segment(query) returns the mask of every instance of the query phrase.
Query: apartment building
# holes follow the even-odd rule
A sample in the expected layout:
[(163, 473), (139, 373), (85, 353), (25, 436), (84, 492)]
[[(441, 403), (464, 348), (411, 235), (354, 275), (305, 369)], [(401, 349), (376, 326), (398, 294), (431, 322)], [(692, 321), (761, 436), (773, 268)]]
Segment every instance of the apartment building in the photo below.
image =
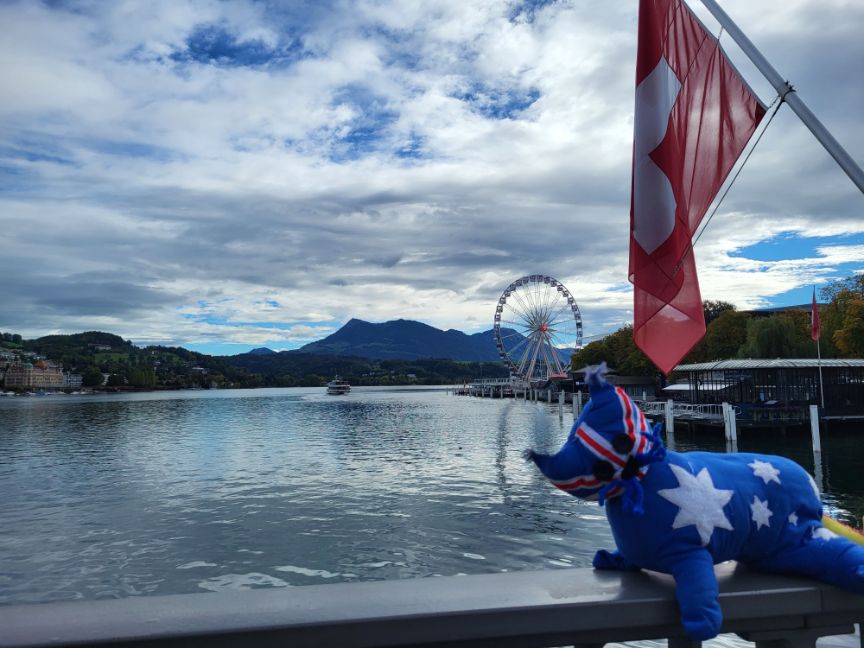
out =
[(5, 372), (4, 384), (6, 389), (24, 389), (47, 390), (64, 389), (66, 382), (61, 366), (50, 362), (40, 361), (34, 364), (17, 362), (10, 365)]

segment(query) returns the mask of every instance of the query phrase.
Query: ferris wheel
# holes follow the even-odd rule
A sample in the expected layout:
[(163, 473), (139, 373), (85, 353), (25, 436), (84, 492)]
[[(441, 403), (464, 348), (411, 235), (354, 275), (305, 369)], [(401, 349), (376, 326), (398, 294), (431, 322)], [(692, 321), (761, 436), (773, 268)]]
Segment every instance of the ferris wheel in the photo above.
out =
[(582, 322), (580, 310), (571, 293), (557, 279), (544, 275), (529, 275), (516, 280), (507, 287), (498, 301), (494, 319), (494, 333), (497, 349), (501, 358), (509, 367), (511, 378), (529, 382), (544, 381), (555, 375), (564, 375), (569, 366), (570, 354), (582, 346)]

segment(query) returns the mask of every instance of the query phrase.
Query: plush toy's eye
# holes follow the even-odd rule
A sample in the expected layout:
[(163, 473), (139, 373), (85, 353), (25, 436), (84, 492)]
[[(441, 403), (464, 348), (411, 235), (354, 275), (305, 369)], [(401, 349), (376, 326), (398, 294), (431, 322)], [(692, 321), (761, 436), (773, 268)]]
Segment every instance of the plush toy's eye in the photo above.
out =
[(614, 469), (611, 463), (605, 460), (597, 460), (593, 465), (592, 470), (593, 474), (598, 480), (605, 481), (611, 481), (614, 476)]
[(620, 454), (627, 454), (632, 450), (634, 443), (633, 439), (628, 435), (624, 433), (620, 433), (612, 439), (612, 445), (616, 452)]
[(630, 456), (621, 474), (621, 479), (628, 479), (634, 477), (638, 473), (639, 467), (638, 463), (634, 457)]

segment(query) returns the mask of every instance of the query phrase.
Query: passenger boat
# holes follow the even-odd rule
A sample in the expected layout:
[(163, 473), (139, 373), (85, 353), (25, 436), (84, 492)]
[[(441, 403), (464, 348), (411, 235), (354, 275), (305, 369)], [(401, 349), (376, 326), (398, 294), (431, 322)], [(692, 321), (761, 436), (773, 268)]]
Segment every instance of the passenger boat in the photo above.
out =
[(349, 393), (351, 389), (350, 385), (347, 381), (343, 380), (340, 376), (336, 375), (333, 380), (327, 383), (327, 394), (334, 395), (340, 395)]

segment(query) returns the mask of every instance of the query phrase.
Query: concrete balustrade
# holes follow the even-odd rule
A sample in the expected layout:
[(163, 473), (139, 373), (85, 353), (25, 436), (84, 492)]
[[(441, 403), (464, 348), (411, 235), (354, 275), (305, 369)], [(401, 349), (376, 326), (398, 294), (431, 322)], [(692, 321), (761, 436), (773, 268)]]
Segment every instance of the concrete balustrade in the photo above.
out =
[[(611, 642), (668, 638), (670, 648), (699, 646), (685, 637), (679, 622), (672, 578), (651, 572), (630, 573), (598, 572), (587, 568), (310, 586), (241, 592), (138, 597), (115, 600), (83, 601), (0, 607), (0, 647), (93, 645), (108, 646), (206, 646), (210, 648), (242, 646), (268, 646), (361, 648), (376, 646), (464, 646), (527, 647), (571, 645), (598, 646)], [(716, 567), (724, 616), (723, 632), (734, 632), (756, 642), (757, 648), (802, 648), (813, 645), (817, 637), (852, 632), (852, 624), (864, 618), (864, 598), (811, 580), (757, 574), (729, 563)]]

